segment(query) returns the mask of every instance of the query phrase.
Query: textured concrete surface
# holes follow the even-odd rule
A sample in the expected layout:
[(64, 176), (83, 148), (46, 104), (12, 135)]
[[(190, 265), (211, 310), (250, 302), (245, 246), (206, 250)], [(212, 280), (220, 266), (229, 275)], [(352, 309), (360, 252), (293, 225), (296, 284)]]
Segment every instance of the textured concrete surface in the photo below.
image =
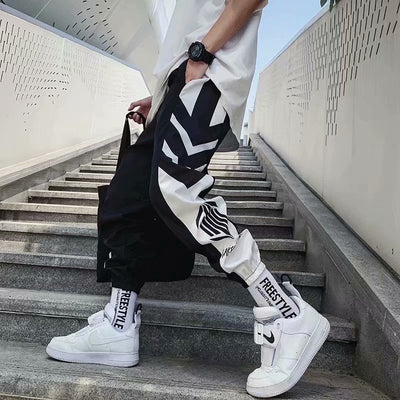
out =
[(316, 272), (324, 271), (327, 275), (324, 303), (325, 309), (347, 318), (355, 319), (360, 333), (355, 362), (355, 371), (370, 382), (393, 396), (400, 398), (400, 295), (400, 282), (390, 271), (338, 217), (309, 190), (258, 135), (251, 135), (252, 143), (259, 158), (268, 172), (269, 178), (274, 181), (273, 188), (277, 190), (279, 200), (284, 201), (288, 208), (295, 209), (296, 224), (303, 227), (296, 232), (298, 237), (307, 241), (309, 249), (307, 259), (308, 268)]
[[(209, 304), (192, 302), (164, 301), (145, 299), (142, 303), (147, 310), (143, 317), (144, 323), (161, 322), (170, 325), (197, 327), (203, 329), (223, 329), (241, 332), (253, 332), (253, 317), (251, 308), (217, 304)], [(107, 297), (90, 295), (21, 289), (0, 288), (0, 309), (4, 312), (32, 313), (36, 314), (65, 316), (83, 318), (87, 317), (90, 312), (96, 311), (98, 307), (103, 308), (107, 301)], [(345, 342), (354, 342), (356, 334), (354, 324), (336, 317), (328, 316), (331, 323), (330, 339)]]
[[(232, 190), (227, 187), (231, 187), (236, 190), (241, 190), (243, 194), (251, 195), (254, 190), (256, 196), (262, 194), (256, 192), (263, 192), (271, 188), (271, 182), (267, 181), (236, 181), (216, 180), (213, 190), (215, 189)], [(97, 193), (97, 186), (106, 184), (103, 182), (86, 182), (62, 180), (49, 180), (49, 190), (60, 190), (84, 192), (90, 192)], [(276, 192), (272, 192), (264, 194), (270, 198), (276, 198)]]
[[(208, 168), (209, 173), (212, 175), (214, 171), (230, 171), (251, 172), (262, 172), (262, 167), (258, 165), (220, 165), (210, 164)], [(116, 169), (116, 166), (110, 165), (95, 165), (89, 164), (80, 166), (79, 171), (85, 173), (89, 172), (94, 173), (115, 173)]]
[[(104, 307), (110, 289), (108, 285), (97, 285), (92, 289), (87, 289), (94, 282), (96, 239), (97, 185), (108, 183), (114, 166), (101, 164), (89, 166), (90, 173), (80, 173), (76, 170), (68, 174), (65, 181), (58, 179), (34, 188), (23, 196), (16, 197), (3, 204), (0, 216), (10, 220), (0, 222), (0, 285), (5, 286), (0, 291), (0, 338), (12, 341), (47, 343), (52, 337), (75, 331), (86, 324), (86, 317)], [(210, 363), (223, 362), (239, 368), (243, 363), (259, 364), (259, 348), (253, 344), (253, 319), (251, 309), (253, 301), (240, 285), (215, 272), (206, 264), (203, 256), (196, 255), (196, 267), (191, 278), (182, 282), (147, 284), (140, 295), (144, 305), (141, 350), (144, 356), (160, 356), (187, 359), (205, 360)], [(228, 212), (240, 230), (247, 226), (257, 239), (262, 259), (270, 270), (293, 271), (292, 278), (304, 297), (317, 308), (321, 307), (325, 278), (323, 273), (305, 273), (305, 240), (293, 240), (293, 218), (287, 215), (287, 205), (277, 199), (277, 190), (271, 190), (271, 181), (253, 179), (258, 172), (243, 171), (243, 164), (250, 162), (245, 169), (253, 170), (260, 162), (248, 150), (236, 153), (219, 155), (216, 169), (220, 170), (225, 160), (230, 162), (225, 178), (217, 179), (211, 195), (222, 195), (228, 202)], [(329, 339), (313, 361), (313, 367), (346, 372), (352, 371), (355, 344), (357, 333), (352, 322), (329, 316), (332, 328)], [(219, 398), (225, 390), (220, 390), (207, 397)], [(102, 160), (115, 156), (103, 155)], [(246, 178), (240, 178), (242, 173), (246, 174)]]
[[(79, 269), (90, 270), (95, 270), (96, 266), (96, 258), (94, 257), (69, 255), (63, 254), (38, 253), (20, 252), (16, 253), (8, 251), (2, 251), (0, 254), (0, 262), (21, 265), (27, 265), (28, 267), (41, 266), (46, 267)], [(325, 278), (324, 274), (307, 272), (289, 271), (292, 281), (297, 286), (304, 286), (322, 288), (325, 284)], [(208, 263), (198, 262), (194, 265), (193, 276), (208, 277), (225, 277), (225, 274), (217, 272), (210, 267)], [(278, 279), (280, 275), (289, 272), (284, 270), (281, 271), (272, 271), (273, 275)]]
[(38, 185), (61, 176), (66, 172), (76, 168), (83, 163), (87, 162), (116, 146), (120, 138), (120, 134), (119, 136), (93, 144), (80, 146), (53, 154), (46, 155), (39, 160), (36, 158), (32, 164), (31, 160), (12, 168), (3, 169), (0, 179), (0, 200), (4, 200), (16, 194), (24, 191), (35, 185)]
[[(142, 347), (145, 354), (162, 354), (166, 356), (192, 357), (215, 361), (222, 360), (235, 364), (243, 362), (254, 362), (258, 359), (259, 348), (253, 344), (253, 317), (251, 308), (225, 305), (161, 300), (139, 299), (143, 304), (143, 334)], [(87, 324), (86, 318), (92, 313), (102, 309), (108, 300), (108, 296), (100, 296), (5, 288), (0, 290), (0, 338), (4, 340), (34, 342), (45, 344), (53, 337), (72, 332)], [(313, 362), (313, 366), (331, 370), (350, 371), (352, 363), (352, 356), (356, 334), (353, 323), (327, 315), (331, 323), (331, 331), (327, 342)], [(236, 348), (234, 352), (230, 351), (231, 348)]]
[[(234, 179), (238, 180), (242, 179), (251, 180), (263, 180), (267, 177), (265, 173), (256, 172), (222, 171), (212, 171), (212, 176), (216, 178)], [(114, 174), (102, 173), (80, 172), (71, 172), (66, 174), (66, 178), (69, 180), (92, 181), (102, 181), (107, 182), (111, 180)]]
[[(260, 196), (252, 196), (251, 192), (244, 193), (237, 193), (233, 191), (216, 190), (209, 193), (207, 197), (212, 197), (218, 195), (223, 196), (226, 201), (228, 209), (228, 215), (243, 215), (243, 211), (248, 215), (270, 216), (277, 217), (281, 216), (283, 207), (282, 203), (267, 200), (268, 194), (267, 190)], [(76, 206), (81, 206), (98, 207), (98, 197), (97, 193), (91, 192), (64, 191), (46, 190), (29, 190), (26, 199), (29, 203), (38, 204)]]
[[(220, 194), (226, 201), (228, 209), (228, 215), (243, 215), (244, 211), (248, 216), (256, 216), (254, 215), (277, 217), (281, 216), (283, 207), (283, 203), (263, 200), (267, 198), (268, 192), (264, 193), (261, 200), (254, 200), (250, 192), (247, 196), (243, 196), (243, 193), (236, 194), (232, 194), (233, 191), (224, 191), (229, 193)], [(85, 193), (76, 192), (45, 190), (29, 190), (26, 199), (29, 203), (35, 204), (56, 205), (75, 206), (96, 207), (97, 211), (98, 201), (98, 197), (97, 193), (83, 192)], [(217, 194), (211, 191), (207, 197), (212, 197)], [(230, 198), (226, 194), (231, 194)], [(242, 199), (241, 197), (247, 197)]]
[[(258, 160), (243, 160), (245, 161), (237, 160), (221, 160), (215, 159), (210, 162), (210, 166), (225, 165), (251, 166), (254, 165), (259, 166), (260, 164)], [(100, 158), (94, 159), (92, 162), (93, 165), (112, 165), (116, 166), (117, 162), (118, 156), (114, 155), (105, 155)]]
[[(69, 256), (46, 254), (0, 252), (0, 287), (21, 288), (39, 290), (48, 290), (87, 294), (109, 294), (109, 284), (96, 284), (96, 257)], [(141, 297), (163, 300), (198, 301), (251, 307), (255, 303), (248, 292), (240, 284), (226, 278), (225, 274), (219, 274), (206, 264), (197, 264), (194, 269), (192, 277), (184, 281), (172, 282), (148, 282), (141, 291)], [(282, 273), (289, 273), (291, 278), (304, 299), (314, 307), (319, 310), (321, 306), (324, 283), (324, 276), (320, 274), (314, 274), (284, 271), (274, 274), (279, 281)]]
[(216, 179), (215, 181), (214, 188), (218, 188), (219, 187), (227, 189), (228, 188), (232, 188), (236, 189), (239, 188), (248, 190), (257, 189), (263, 189), (261, 188), (267, 189), (270, 187), (271, 183), (267, 181), (262, 181), (238, 180)]
[[(97, 232), (95, 223), (80, 223), (53, 221), (49, 222), (17, 221), (2, 221), (0, 224), (0, 250), (7, 251), (6, 250), (27, 252), (63, 254), (90, 256), (94, 256), (96, 250)], [(305, 246), (304, 242), (290, 239), (262, 238), (258, 239), (259, 234), (256, 232), (255, 236), (259, 245), (262, 259), (273, 269), (286, 269), (295, 270), (301, 268), (304, 263), (304, 254)], [(268, 229), (274, 232), (274, 227), (261, 227), (261, 231), (268, 235)], [(238, 227), (242, 229), (247, 225), (243, 225)], [(277, 228), (280, 229), (292, 229), (290, 228)], [(289, 234), (284, 231), (286, 236)], [(255, 226), (250, 229), (258, 227)]]
[[(29, 344), (0, 342), (0, 365), (0, 398), (4, 398), (8, 393), (21, 396), (57, 399), (72, 399), (77, 400), (100, 399), (120, 400), (129, 398), (133, 399), (186, 400), (193, 399), (216, 400), (249, 400), (253, 398), (245, 393), (246, 376), (254, 369), (255, 365), (234, 366), (202, 362), (198, 360), (142, 356), (138, 366), (131, 368), (120, 368), (97, 365), (72, 364), (60, 362), (47, 357), (44, 346)], [(298, 384), (287, 393), (278, 397), (282, 399), (315, 400), (388, 400), (387, 398), (360, 380), (349, 376), (309, 369)]]

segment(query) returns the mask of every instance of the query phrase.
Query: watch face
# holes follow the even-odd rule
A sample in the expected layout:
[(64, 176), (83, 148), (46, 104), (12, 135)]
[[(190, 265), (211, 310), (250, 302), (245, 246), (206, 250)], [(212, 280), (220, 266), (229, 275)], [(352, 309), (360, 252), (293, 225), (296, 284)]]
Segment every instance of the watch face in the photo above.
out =
[(202, 53), (202, 46), (196, 43), (194, 43), (191, 48), (190, 50), (190, 54), (193, 59), (196, 59), (200, 57)]

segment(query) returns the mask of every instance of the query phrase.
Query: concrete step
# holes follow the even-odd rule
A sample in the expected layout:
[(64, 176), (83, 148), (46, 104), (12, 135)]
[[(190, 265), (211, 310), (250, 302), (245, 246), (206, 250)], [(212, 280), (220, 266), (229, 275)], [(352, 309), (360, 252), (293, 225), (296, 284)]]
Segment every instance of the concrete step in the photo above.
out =
[(43, 221), (66, 222), (88, 223), (92, 223), (96, 222), (97, 211), (96, 207), (65, 205), (49, 204), (16, 203), (11, 202), (0, 203), (0, 220), (21, 221)]
[[(75, 177), (71, 180), (51, 180), (49, 182), (49, 190), (67, 190), (72, 191), (72, 190), (92, 192), (97, 192), (97, 186), (108, 184), (111, 179), (104, 179), (104, 176), (100, 176), (101, 181), (79, 181), (79, 177)], [(248, 191), (257, 190), (267, 190), (271, 188), (271, 182), (267, 181), (257, 181), (235, 180), (216, 179), (215, 181), (214, 188), (219, 189)], [(276, 193), (274, 192), (275, 196), (276, 198)]]
[[(96, 168), (96, 166), (90, 166), (86, 167), (82, 166), (80, 169), (80, 172), (72, 172), (66, 174), (66, 179), (71, 180), (77, 180), (102, 181), (105, 179), (111, 180), (114, 174), (115, 169), (114, 167), (100, 166), (100, 168)], [(263, 180), (266, 178), (266, 174), (263, 172), (250, 172), (230, 171), (224, 170), (213, 170), (208, 172), (215, 178), (234, 179), (259, 180)], [(108, 172), (107, 169), (111, 169)]]
[[(3, 367), (0, 371), (0, 390), (4, 399), (50, 399), (59, 400), (72, 399), (77, 400), (100, 399), (116, 400), (125, 399), (158, 400), (249, 400), (253, 399), (245, 391), (246, 379), (249, 374), (258, 364), (224, 365), (193, 359), (165, 358), (167, 357), (141, 355), (139, 365), (133, 368), (122, 368), (94, 365), (88, 365), (58, 362), (48, 357), (44, 345), (16, 342), (0, 342), (0, 362)], [(278, 397), (283, 400), (293, 399), (302, 400), (389, 400), (364, 382), (351, 376), (309, 368), (299, 383), (286, 394)]]
[[(200, 302), (222, 304), (237, 306), (254, 307), (254, 301), (247, 290), (246, 290), (238, 283), (228, 279), (224, 276), (218, 276), (212, 277), (196, 274), (202, 265), (195, 266), (192, 277), (184, 281), (168, 282), (156, 282), (146, 283), (140, 294), (142, 298), (157, 299), (161, 301), (167, 300), (176, 301)], [(324, 288), (324, 276), (317, 274), (310, 275), (304, 272), (277, 271), (273, 273), (279, 283), (282, 273), (288, 273), (291, 278), (304, 299), (306, 301), (319, 311), (321, 310), (323, 290)], [(208, 264), (207, 268), (211, 268)]]
[[(221, 153), (220, 154), (216, 154), (212, 157), (211, 162), (221, 162), (225, 163), (234, 162), (243, 162), (245, 163), (250, 162), (254, 162), (258, 164), (256, 165), (259, 165), (259, 161), (255, 155), (254, 154), (250, 154), (238, 155), (239, 154), (232, 155)], [(114, 154), (107, 153), (102, 156), (101, 159), (106, 160), (118, 160), (118, 155)]]
[[(0, 219), (11, 221), (46, 221), (63, 222), (94, 223), (97, 221), (97, 208), (95, 207), (72, 205), (23, 203), (5, 202), (0, 204)], [(228, 209), (228, 215), (232, 222), (237, 224), (238, 230), (249, 229), (255, 238), (292, 238), (293, 228), (293, 221), (289, 218), (248, 215), (244, 214), (246, 210), (242, 210), (241, 215), (234, 215), (230, 214)], [(262, 213), (263, 208), (259, 207), (259, 213)]]
[[(248, 172), (262, 172), (262, 167), (259, 165), (238, 165), (219, 163), (221, 164), (210, 163), (208, 169), (210, 174), (217, 170), (222, 171), (224, 170)], [(82, 165), (80, 169), (81, 172), (103, 172), (104, 168), (105, 168), (106, 173), (114, 173), (116, 168), (116, 161), (111, 160), (102, 160), (98, 161), (94, 161), (90, 164)], [(103, 162), (107, 161), (107, 163)]]
[(280, 217), (255, 216), (253, 215), (243, 215), (247, 211), (243, 209), (241, 215), (228, 215), (230, 220), (236, 224), (239, 232), (248, 228), (254, 238), (268, 238), (291, 239), (293, 236), (293, 220), (288, 218)]
[(233, 190), (221, 189), (212, 189), (206, 197), (221, 196), (227, 201), (250, 201), (267, 202), (269, 207), (274, 209), (280, 213), (275, 216), (281, 215), (283, 208), (283, 203), (276, 201), (276, 191), (258, 190), (243, 190), (237, 189)]
[[(256, 160), (237, 160), (233, 159), (233, 160), (214, 159), (210, 162), (210, 166), (224, 165), (243, 166), (260, 166), (260, 162)], [(118, 157), (114, 155), (105, 155), (100, 158), (94, 159), (92, 162), (93, 165), (112, 165), (116, 166)]]
[(94, 207), (98, 207), (98, 196), (97, 191), (95, 192), (64, 191), (48, 190), (29, 190), (27, 194), (29, 203), (52, 204), (74, 205)]
[(213, 161), (216, 160), (232, 160), (251, 161), (258, 161), (257, 157), (253, 154), (249, 153), (245, 154), (234, 154), (223, 153), (219, 154), (214, 154), (214, 155), (211, 160)]
[[(247, 146), (242, 148), (240, 148), (234, 151), (224, 152), (217, 152), (214, 154), (219, 155), (235, 155), (250, 154), (254, 154), (253, 150), (251, 146)], [(110, 151), (106, 154), (117, 155), (119, 154), (119, 148), (115, 148)]]
[[(221, 195), (227, 200), (247, 200), (252, 198), (264, 201), (272, 201), (276, 199), (276, 192), (267, 190), (271, 188), (271, 182), (267, 182), (263, 181), (259, 183), (263, 184), (257, 190), (257, 186), (253, 186), (247, 189), (243, 186), (247, 183), (242, 181), (234, 181), (236, 185), (229, 189), (225, 189), (223, 185), (226, 182), (225, 187), (229, 185), (232, 181), (227, 181), (216, 180), (216, 184), (210, 192), (210, 195)], [(63, 191), (97, 193), (97, 187), (100, 185), (104, 185), (104, 182), (81, 182), (73, 181), (51, 180), (48, 185), (48, 190), (57, 191)], [(236, 184), (237, 182), (242, 183), (242, 186)]]
[[(7, 252), (0, 252), (0, 287), (5, 287), (26, 289), (59, 291), (86, 294), (109, 294), (109, 284), (96, 284), (96, 258), (92, 257), (23, 252), (19, 253)], [(246, 289), (237, 283), (226, 278), (225, 274), (218, 273), (207, 264), (196, 263), (191, 278), (183, 281), (158, 283), (154, 282), (146, 283), (141, 293), (141, 297), (167, 300), (194, 301), (252, 307), (254, 302)], [(284, 271), (272, 272), (279, 282), (281, 274), (288, 273), (305, 300), (315, 308), (320, 310), (324, 283), (324, 275), (304, 272)]]
[[(253, 317), (251, 308), (212, 304), (141, 299), (143, 304), (141, 338), (141, 350), (143, 354), (182, 358), (192, 357), (210, 362), (229, 363), (233, 365), (248, 363), (259, 365), (259, 349), (253, 342)], [(102, 309), (108, 300), (108, 296), (85, 295), (9, 288), (0, 288), (0, 340), (32, 342), (46, 344), (54, 336), (64, 335), (87, 325), (86, 318), (92, 313)], [(327, 342), (312, 363), (313, 367), (349, 372), (351, 368), (356, 336), (355, 324), (336, 317), (328, 316), (331, 323), (331, 331)]]
[[(250, 150), (251, 151), (231, 152), (226, 152), (216, 153), (213, 155), (213, 159), (216, 158), (230, 159), (243, 158), (254, 158), (256, 157), (254, 152)], [(118, 156), (119, 152), (119, 150), (112, 150), (112, 151), (105, 154), (107, 156)]]
[[(248, 180), (243, 180), (219, 179), (215, 179), (215, 183), (213, 188), (219, 189), (232, 190), (244, 190), (248, 191), (257, 190), (264, 190), (262, 189), (268, 190), (271, 186), (271, 182), (263, 180), (256, 181)], [(273, 194), (276, 199), (276, 192), (271, 192), (271, 198)]]
[[(97, 229), (95, 223), (49, 222), (0, 221), (0, 251), (25, 252), (45, 253), (88, 256), (94, 257), (96, 255), (97, 235)], [(304, 266), (305, 243), (301, 241), (290, 239), (264, 239), (256, 239), (262, 259), (271, 270), (292, 270), (301, 271)], [(196, 255), (196, 259), (200, 262), (207, 262), (204, 256)]]
[[(74, 205), (97, 207), (98, 205), (98, 193), (74, 192), (61, 191), (39, 190), (29, 190), (27, 194), (29, 203)], [(246, 215), (276, 216), (280, 216), (283, 208), (283, 203), (254, 200), (248, 198), (245, 200), (229, 200), (229, 197), (234, 198), (236, 196), (226, 196), (228, 191), (223, 191), (213, 190), (208, 197), (212, 197), (216, 195), (222, 195), (227, 202), (229, 215), (234, 215), (246, 213)]]
[(70, 181), (60, 180), (50, 180), (48, 184), (48, 190), (53, 191), (83, 192), (88, 193), (98, 193), (97, 187), (106, 184), (103, 182), (88, 182)]

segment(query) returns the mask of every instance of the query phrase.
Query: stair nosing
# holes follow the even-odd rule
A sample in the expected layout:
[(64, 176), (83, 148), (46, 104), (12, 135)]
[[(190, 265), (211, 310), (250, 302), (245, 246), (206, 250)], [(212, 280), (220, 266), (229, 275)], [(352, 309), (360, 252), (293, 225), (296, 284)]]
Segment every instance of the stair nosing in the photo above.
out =
[[(28, 265), (37, 267), (74, 269), (92, 271), (96, 271), (96, 257), (76, 255), (72, 255), (48, 253), (22, 252), (18, 252), (0, 251), (0, 263), (7, 264), (13, 264)], [(283, 270), (275, 271), (270, 272), (277, 277), (283, 274), (288, 274), (292, 278), (295, 285), (308, 287), (323, 288), (325, 285), (325, 275), (321, 273), (316, 273), (304, 271), (297, 271)], [(228, 279), (224, 273), (218, 273), (209, 265), (200, 261), (195, 261), (195, 266), (191, 277), (204, 277), (224, 279)], [(299, 283), (297, 277), (304, 276), (312, 278), (312, 282)], [(79, 266), (79, 260), (86, 261), (86, 263), (82, 262)], [(88, 266), (89, 262), (93, 266)], [(205, 272), (202, 270), (210, 270)]]
[[(39, 198), (53, 200), (51, 199), (68, 200), (90, 200), (94, 201), (98, 200), (98, 196), (96, 193), (73, 191), (31, 190), (28, 190), (28, 198)], [(284, 205), (282, 202), (267, 201), (250, 199), (248, 200), (226, 200), (227, 208), (238, 209), (243, 208), (243, 210), (250, 208), (254, 208), (262, 210), (274, 209), (279, 210), (283, 209)], [(23, 202), (15, 202), (11, 203), (7, 202), (1, 204), (31, 204), (52, 205), (57, 206), (61, 205), (65, 207), (69, 205), (49, 203), (38, 203), (34, 201), (31, 201), (27, 203)], [(73, 207), (96, 207), (94, 206), (90, 206), (78, 205), (72, 206)], [(266, 190), (265, 195), (269, 193)], [(237, 194), (243, 196), (243, 193)]]
[[(144, 308), (149, 310), (142, 322), (145, 325), (167, 326), (171, 327), (204, 330), (232, 332), (248, 334), (253, 334), (253, 317), (252, 308), (220, 304), (212, 304), (182, 301), (139, 299)], [(21, 289), (8, 288), (0, 287), (0, 313), (49, 317), (54, 318), (78, 319), (85, 320), (90, 312), (94, 311), (94, 307), (104, 307), (109, 296), (94, 295)], [(347, 335), (345, 340), (342, 336), (335, 338), (332, 330), (328, 340), (345, 343), (352, 343), (356, 341), (356, 329), (354, 323), (338, 317), (327, 315), (332, 328), (338, 327), (346, 329)], [(165, 323), (156, 320), (154, 310), (160, 310), (158, 318), (165, 318)], [(176, 322), (172, 323), (171, 313), (176, 312)], [(224, 321), (217, 317), (222, 315), (231, 317)], [(207, 316), (207, 320), (200, 320), (200, 316)], [(7, 300), (13, 303), (6, 308)], [(82, 305), (84, 311), (75, 305)], [(57, 308), (51, 310), (51, 304)], [(185, 318), (191, 322), (185, 323)]]

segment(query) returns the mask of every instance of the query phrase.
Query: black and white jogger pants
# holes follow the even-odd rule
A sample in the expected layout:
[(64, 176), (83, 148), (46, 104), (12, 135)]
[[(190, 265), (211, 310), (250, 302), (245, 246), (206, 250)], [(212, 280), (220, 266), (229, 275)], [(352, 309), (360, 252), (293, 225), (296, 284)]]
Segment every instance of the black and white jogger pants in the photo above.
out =
[(111, 281), (113, 286), (139, 293), (144, 282), (181, 280), (189, 277), (193, 269), (195, 253), (203, 254), (217, 271), (226, 273), (229, 278), (238, 280), (245, 286), (250, 285), (264, 268), (257, 245), (248, 230), (238, 233), (235, 225), (227, 216), (227, 206), (221, 195), (205, 199), (214, 184), (214, 179), (207, 171), (210, 160), (230, 128), (230, 121), (221, 101), (221, 93), (212, 80), (206, 76), (185, 83), (186, 60), (169, 75), (167, 92), (153, 119), (145, 128), (136, 142), (125, 150), (99, 210), (98, 229), (103, 241), (111, 251), (104, 264), (104, 269), (98, 273), (98, 282)]

